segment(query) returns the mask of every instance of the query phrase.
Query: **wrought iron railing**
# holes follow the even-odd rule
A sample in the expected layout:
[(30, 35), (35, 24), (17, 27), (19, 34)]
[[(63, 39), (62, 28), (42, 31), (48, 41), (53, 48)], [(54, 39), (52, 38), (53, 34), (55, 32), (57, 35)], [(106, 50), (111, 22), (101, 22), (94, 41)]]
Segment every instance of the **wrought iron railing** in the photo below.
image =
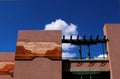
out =
[[(88, 38), (85, 37), (87, 36), (83, 36), (83, 38), (81, 39), (78, 38), (81, 36), (77, 35), (76, 39), (71, 38), (74, 36), (71, 35), (69, 39), (66, 39), (64, 34), (62, 38), (62, 43), (69, 43), (73, 45), (77, 45), (79, 48), (78, 49), (79, 53), (79, 57), (74, 58), (76, 57), (67, 57), (65, 58), (68, 59), (66, 58), (71, 59), (69, 58), (74, 59), (90, 59), (88, 60), (93, 59), (97, 60), (98, 59), (98, 60), (103, 59), (107, 59), (107, 57), (105, 57), (105, 54), (107, 54), (106, 45), (106, 44), (108, 40), (105, 35), (103, 38), (99, 38), (98, 34), (95, 39), (94, 37), (93, 39), (92, 35)], [(97, 57), (97, 58), (91, 56), (91, 46), (93, 45), (97, 45), (98, 44), (102, 44), (102, 51), (103, 57), (99, 57), (101, 58)], [(83, 54), (82, 50), (82, 46), (87, 46), (87, 51), (88, 49), (87, 56), (88, 57), (83, 57), (83, 55), (81, 54)], [(64, 56), (63, 59), (65, 59)]]

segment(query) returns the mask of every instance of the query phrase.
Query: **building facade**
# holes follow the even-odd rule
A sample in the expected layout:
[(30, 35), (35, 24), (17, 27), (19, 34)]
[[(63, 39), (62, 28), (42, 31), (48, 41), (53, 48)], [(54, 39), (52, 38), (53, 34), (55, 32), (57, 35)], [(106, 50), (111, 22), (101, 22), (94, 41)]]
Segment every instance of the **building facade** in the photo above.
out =
[[(65, 39), (65, 35), (61, 40), (61, 31), (55, 30), (57, 31), (53, 31), (31, 30), (20, 30), (18, 33), (18, 37), (16, 45), (16, 52), (1, 52), (0, 55), (0, 79), (119, 79), (120, 77), (120, 70), (119, 66), (120, 66), (119, 60), (120, 54), (119, 49), (120, 49), (119, 45), (120, 41), (120, 24), (105, 24), (104, 29), (104, 35), (106, 35), (102, 38), (100, 38), (97, 35), (94, 39), (91, 35), (89, 38), (83, 37), (83, 39), (79, 39), (78, 35), (76, 39), (72, 39), (72, 35), (69, 39)], [(70, 43), (78, 46), (79, 48), (79, 58), (75, 59), (76, 58), (68, 59), (62, 59), (62, 43)], [(102, 48), (103, 52), (102, 51), (103, 57), (101, 58), (93, 58), (91, 55), (90, 49), (91, 45), (95, 45), (97, 44), (102, 44)], [(82, 46), (87, 46), (87, 57), (85, 58), (83, 57)]]

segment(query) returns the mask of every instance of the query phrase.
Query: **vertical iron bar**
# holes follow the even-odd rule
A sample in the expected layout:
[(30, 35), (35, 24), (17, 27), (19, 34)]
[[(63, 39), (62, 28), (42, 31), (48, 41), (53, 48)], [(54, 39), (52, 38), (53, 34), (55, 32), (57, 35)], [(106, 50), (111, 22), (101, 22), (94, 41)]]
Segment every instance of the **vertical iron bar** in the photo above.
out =
[(87, 45), (88, 49), (88, 59), (91, 59), (90, 52), (90, 47), (91, 46)]
[(105, 52), (107, 57), (106, 57), (108, 60), (108, 54), (107, 47), (106, 43), (108, 42), (105, 42)]
[(72, 40), (72, 34), (70, 37), (70, 40)]
[(102, 47), (103, 59), (105, 59), (104, 47), (104, 43), (102, 43)]
[(79, 49), (80, 59), (82, 59), (82, 54), (81, 45), (79, 45)]
[(63, 35), (63, 41), (65, 39), (65, 35)]
[(79, 35), (77, 35), (77, 40), (79, 40)]

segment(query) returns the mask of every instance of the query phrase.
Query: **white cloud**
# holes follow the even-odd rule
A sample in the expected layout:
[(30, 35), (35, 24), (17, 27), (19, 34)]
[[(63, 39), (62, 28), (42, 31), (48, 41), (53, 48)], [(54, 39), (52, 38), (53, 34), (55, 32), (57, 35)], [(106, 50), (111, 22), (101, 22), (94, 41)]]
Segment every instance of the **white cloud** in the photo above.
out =
[(68, 59), (73, 58), (77, 56), (75, 53), (63, 52), (62, 55), (63, 60), (64, 59)]
[(70, 49), (75, 47), (75, 45), (72, 45), (68, 43), (63, 43), (62, 45), (62, 49), (65, 51), (70, 50)]
[(107, 54), (101, 54), (96, 57), (93, 58), (96, 59), (104, 59), (104, 56), (106, 60), (107, 58)]
[(46, 25), (45, 28), (45, 30), (61, 30), (65, 29), (68, 25), (66, 22), (60, 19), (56, 20), (56, 21)]
[(103, 54), (105, 55), (101, 54), (97, 56), (100, 57), (104, 57), (102, 56), (107, 57), (107, 54)]
[[(50, 23), (50, 24), (45, 25), (45, 29), (43, 30), (62, 30), (62, 35), (65, 35), (65, 39), (70, 39), (70, 35), (74, 35), (72, 37), (72, 39), (76, 39), (78, 37), (76, 35), (78, 34), (77, 27), (77, 26), (71, 23), (69, 24), (64, 21), (64, 20), (59, 19), (55, 21)], [(70, 44), (62, 44), (62, 50), (66, 52), (65, 54), (63, 51), (62, 56), (68, 56), (66, 55), (71, 56), (73, 55), (74, 56), (76, 55), (74, 53), (70, 53), (68, 52), (71, 48), (75, 48), (75, 46)], [(80, 38), (81, 38), (81, 37), (80, 36)]]
[(51, 22), (51, 23), (46, 25), (44, 30), (62, 30), (62, 34), (65, 35), (74, 35), (78, 34), (77, 27), (77, 26), (71, 23), (69, 24), (64, 21), (60, 19), (56, 20), (55, 22)]

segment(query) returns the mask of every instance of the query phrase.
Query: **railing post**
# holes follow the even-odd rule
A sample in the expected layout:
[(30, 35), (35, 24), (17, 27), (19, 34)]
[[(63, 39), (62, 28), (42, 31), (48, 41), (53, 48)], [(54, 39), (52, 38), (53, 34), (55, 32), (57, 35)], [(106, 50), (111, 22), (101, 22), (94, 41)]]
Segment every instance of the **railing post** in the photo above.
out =
[(91, 46), (87, 45), (88, 49), (88, 59), (91, 59), (90, 51), (90, 47)]
[(102, 48), (103, 58), (105, 59), (104, 47), (104, 43), (102, 43)]
[(81, 45), (78, 46), (79, 48), (80, 59), (82, 59), (82, 54)]

